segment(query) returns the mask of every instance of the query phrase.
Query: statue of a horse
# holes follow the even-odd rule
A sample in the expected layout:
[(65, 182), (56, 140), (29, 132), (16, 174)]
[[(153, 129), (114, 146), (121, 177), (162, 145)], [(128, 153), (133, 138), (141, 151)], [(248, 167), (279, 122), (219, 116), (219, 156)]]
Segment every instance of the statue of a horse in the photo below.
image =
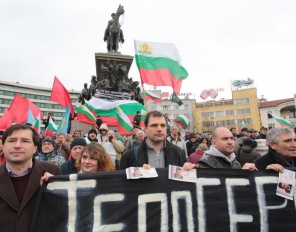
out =
[(119, 19), (120, 15), (124, 14), (124, 7), (121, 5), (120, 4), (115, 14), (114, 18), (113, 23), (110, 27), (109, 31), (108, 44), (108, 51), (113, 51), (117, 52), (118, 50), (118, 46), (121, 34), (122, 33), (120, 28), (121, 26), (119, 23)]

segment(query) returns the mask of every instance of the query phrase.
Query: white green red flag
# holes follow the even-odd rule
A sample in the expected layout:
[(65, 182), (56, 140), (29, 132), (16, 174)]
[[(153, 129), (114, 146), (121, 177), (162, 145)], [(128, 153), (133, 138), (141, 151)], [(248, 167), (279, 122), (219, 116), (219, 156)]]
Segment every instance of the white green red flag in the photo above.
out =
[(189, 120), (186, 116), (182, 115), (179, 115), (175, 120), (174, 118), (174, 122), (178, 124), (183, 129), (187, 129), (189, 125)]
[(244, 128), (246, 128), (246, 126), (244, 122), (245, 121), (241, 121), (240, 125), (239, 126), (239, 131), (240, 131)]
[(117, 125), (117, 113), (116, 106), (120, 106), (120, 109), (125, 113), (131, 122), (138, 111), (142, 112), (142, 110), (146, 110), (144, 106), (136, 101), (128, 100), (119, 100), (111, 102), (112, 101), (107, 101), (102, 99), (93, 97), (88, 101), (85, 102), (84, 106), (86, 107), (97, 115), (99, 115), (104, 123), (105, 123), (109, 126), (113, 126), (116, 127)]
[(48, 125), (46, 129), (45, 135), (48, 136), (53, 136), (54, 132), (56, 132), (57, 128), (56, 124), (53, 122), (52, 117), (49, 117), (49, 120)]
[(171, 86), (176, 94), (180, 92), (182, 81), (188, 77), (188, 73), (185, 68), (181, 64), (181, 58), (177, 49), (174, 44), (170, 43), (160, 43), (139, 41), (135, 40), (135, 57), (136, 63), (140, 73), (141, 82), (155, 86)]
[(120, 106), (116, 106), (117, 115), (118, 127), (118, 132), (121, 134), (127, 134), (132, 130), (133, 126), (130, 120), (126, 114), (121, 110)]
[(153, 93), (146, 90), (144, 90), (143, 94), (145, 101), (147, 101), (151, 100), (157, 103), (161, 103), (162, 101), (162, 100), (161, 96), (159, 96)]
[(33, 126), (33, 129), (39, 134), (41, 129), (40, 128), (40, 123), (41, 125), (40, 120), (40, 114), (38, 114), (38, 115)]
[(145, 127), (144, 123), (147, 112), (143, 109), (140, 111), (141, 116), (140, 117), (140, 127), (144, 128)]
[(282, 126), (287, 127), (293, 130), (294, 130), (295, 126), (294, 124), (287, 120), (279, 116), (278, 116), (271, 114), (274, 119)]
[[(84, 123), (94, 125), (96, 126), (96, 120), (95, 113), (89, 109), (86, 105), (82, 105), (81, 103), (76, 103), (77, 120)], [(105, 123), (104, 120), (103, 122)]]

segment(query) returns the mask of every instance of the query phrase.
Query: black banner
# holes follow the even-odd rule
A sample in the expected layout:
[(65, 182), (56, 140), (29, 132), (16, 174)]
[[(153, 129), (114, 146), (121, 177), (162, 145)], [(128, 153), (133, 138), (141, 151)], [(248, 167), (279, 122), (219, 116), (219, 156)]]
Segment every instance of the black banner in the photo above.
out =
[(181, 182), (168, 179), (168, 169), (157, 169), (159, 177), (147, 179), (127, 180), (124, 171), (90, 174), (83, 174), (67, 176), (56, 176), (50, 179), (48, 186), (44, 184), (32, 226), (32, 231), (40, 232), (65, 231), (81, 232), (104, 231), (162, 231), (234, 231), (257, 231), (268, 232), (291, 231), (296, 232), (296, 217), (295, 202), (275, 195), (279, 174), (271, 171), (261, 172), (252, 172), (241, 170), (229, 170), (207, 169), (197, 170), (197, 179), (196, 183)]

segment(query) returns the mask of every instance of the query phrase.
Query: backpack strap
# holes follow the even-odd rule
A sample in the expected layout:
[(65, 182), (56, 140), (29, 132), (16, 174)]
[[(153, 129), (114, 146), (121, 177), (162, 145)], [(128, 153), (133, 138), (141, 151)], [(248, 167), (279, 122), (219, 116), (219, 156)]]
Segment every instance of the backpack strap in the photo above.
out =
[(133, 153), (134, 159), (134, 163), (137, 167), (138, 163), (137, 160), (138, 162), (138, 146), (137, 146), (135, 147), (134, 148), (134, 152)]

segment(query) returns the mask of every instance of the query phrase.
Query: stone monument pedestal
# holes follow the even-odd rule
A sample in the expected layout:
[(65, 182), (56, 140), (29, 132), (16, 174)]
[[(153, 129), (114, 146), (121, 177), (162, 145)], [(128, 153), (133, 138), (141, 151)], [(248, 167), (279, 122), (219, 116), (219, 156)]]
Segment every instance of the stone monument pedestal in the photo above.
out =
[(105, 53), (95, 53), (96, 71), (96, 75), (98, 78), (103, 71), (107, 71), (109, 69), (105, 65), (108, 61), (111, 62), (115, 61), (117, 64), (121, 64), (122, 65), (121, 68), (126, 74), (127, 75), (130, 69), (134, 57), (129, 55), (122, 55), (121, 53), (117, 52), (109, 52)]

